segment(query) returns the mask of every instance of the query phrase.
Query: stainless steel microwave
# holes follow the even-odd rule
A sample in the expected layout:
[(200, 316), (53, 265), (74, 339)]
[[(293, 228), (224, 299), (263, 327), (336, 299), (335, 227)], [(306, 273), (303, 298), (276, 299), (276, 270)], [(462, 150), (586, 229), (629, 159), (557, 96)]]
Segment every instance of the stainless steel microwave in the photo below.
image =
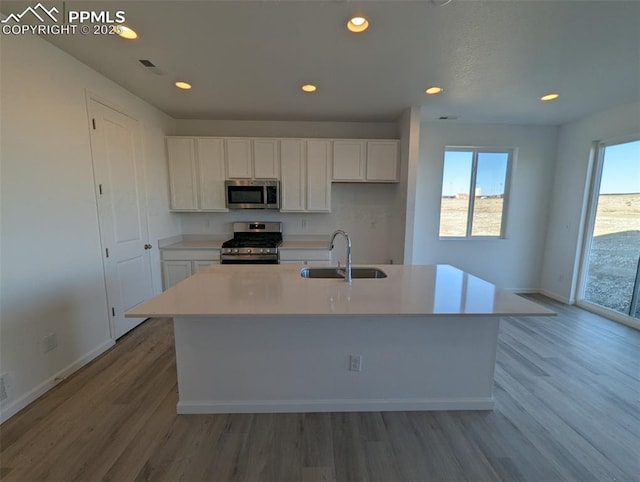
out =
[(232, 180), (230, 181), (225, 181), (226, 201), (226, 205), (228, 209), (279, 209), (280, 203), (279, 181), (265, 180)]

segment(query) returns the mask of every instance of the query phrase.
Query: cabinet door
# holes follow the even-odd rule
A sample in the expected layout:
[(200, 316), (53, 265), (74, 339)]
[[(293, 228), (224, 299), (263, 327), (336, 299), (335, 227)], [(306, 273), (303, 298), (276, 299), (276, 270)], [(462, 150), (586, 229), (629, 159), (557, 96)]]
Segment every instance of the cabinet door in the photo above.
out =
[(197, 156), (199, 176), (199, 208), (203, 210), (211, 210), (226, 211), (225, 192), (224, 182), (226, 177), (225, 172), (224, 149), (224, 140), (220, 138), (201, 138), (197, 140)]
[(252, 176), (252, 162), (251, 139), (226, 139), (226, 151), (227, 171), (228, 177), (232, 179), (237, 178), (241, 179), (246, 178), (250, 179)]
[(306, 211), (327, 212), (331, 211), (331, 141), (325, 140), (307, 140), (307, 167), (306, 182), (307, 186), (306, 207)]
[(306, 182), (306, 174), (304, 154), (304, 144), (302, 140), (288, 140), (281, 140), (280, 148), (281, 156), (281, 211), (285, 212), (290, 211), (305, 211)]
[(192, 271), (194, 274), (201, 271), (206, 268), (214, 264), (219, 264), (219, 261), (211, 260), (202, 260), (200, 261), (193, 261), (193, 264)]
[(170, 188), (170, 208), (173, 210), (197, 210), (197, 187), (194, 140), (191, 138), (167, 138), (167, 148)]
[(191, 261), (162, 261), (163, 269), (163, 280), (164, 290), (168, 289), (176, 284), (192, 275), (192, 266)]
[(366, 181), (377, 181), (398, 182), (398, 142), (393, 140), (389, 141), (379, 141), (367, 141)]
[(254, 166), (253, 177), (259, 179), (279, 179), (279, 165), (278, 140), (272, 139), (254, 139), (253, 144), (254, 149), (253, 154)]
[(366, 151), (366, 141), (356, 140), (333, 140), (333, 181), (363, 181), (365, 173), (364, 167)]

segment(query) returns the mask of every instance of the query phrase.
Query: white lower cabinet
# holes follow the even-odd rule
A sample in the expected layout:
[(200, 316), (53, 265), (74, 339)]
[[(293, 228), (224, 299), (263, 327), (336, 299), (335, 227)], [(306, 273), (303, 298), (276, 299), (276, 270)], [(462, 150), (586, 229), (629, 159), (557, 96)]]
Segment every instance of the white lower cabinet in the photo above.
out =
[(192, 262), (192, 274), (194, 274), (214, 264), (219, 264), (219, 259), (217, 260), (193, 261)]
[(327, 249), (280, 249), (280, 264), (292, 264), (296, 263), (298, 264), (331, 265), (331, 252)]
[(163, 278), (163, 290), (166, 290), (183, 280), (213, 264), (218, 264), (220, 261), (220, 249), (214, 249), (174, 250), (172, 248), (167, 250), (161, 250), (161, 259)]
[(163, 291), (175, 285), (181, 281), (190, 277), (193, 273), (191, 261), (162, 261), (163, 275)]

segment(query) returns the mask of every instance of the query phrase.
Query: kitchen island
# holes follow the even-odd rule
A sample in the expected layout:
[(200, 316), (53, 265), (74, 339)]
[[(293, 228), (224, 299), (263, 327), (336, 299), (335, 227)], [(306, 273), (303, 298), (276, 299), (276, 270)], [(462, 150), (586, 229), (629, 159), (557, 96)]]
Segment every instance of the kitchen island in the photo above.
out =
[(493, 409), (492, 389), (500, 316), (547, 316), (553, 312), (451, 266), (377, 265), (388, 277), (380, 279), (356, 279), (350, 284), (341, 279), (301, 278), (299, 265), (215, 265), (200, 272), (127, 313), (131, 317), (174, 317), (174, 323), (179, 395), (178, 413), (209, 413)]

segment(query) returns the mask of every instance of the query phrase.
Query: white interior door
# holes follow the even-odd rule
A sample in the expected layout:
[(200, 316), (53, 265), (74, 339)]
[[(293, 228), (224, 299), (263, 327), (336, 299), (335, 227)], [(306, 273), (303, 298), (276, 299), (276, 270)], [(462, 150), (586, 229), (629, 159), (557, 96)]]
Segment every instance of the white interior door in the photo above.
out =
[(141, 154), (141, 142), (139, 126), (137, 121), (93, 99), (89, 99), (89, 110), (91, 125), (91, 144), (98, 203), (98, 210), (107, 296), (111, 320), (111, 331), (114, 338), (118, 338), (142, 322), (143, 318), (125, 318), (123, 313), (153, 296), (149, 249), (145, 193)]

